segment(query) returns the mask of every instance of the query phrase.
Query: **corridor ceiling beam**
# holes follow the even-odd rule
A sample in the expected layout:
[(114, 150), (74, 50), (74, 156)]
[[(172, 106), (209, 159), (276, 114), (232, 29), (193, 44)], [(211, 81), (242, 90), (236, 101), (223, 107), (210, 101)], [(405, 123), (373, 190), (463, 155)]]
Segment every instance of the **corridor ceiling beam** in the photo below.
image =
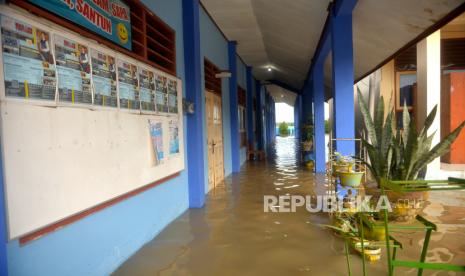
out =
[(297, 94), (301, 94), (301, 91), (298, 89), (292, 86), (278, 80), (274, 79), (273, 79), (269, 81), (270, 83), (281, 87), (285, 89), (295, 93)]
[(357, 3), (357, 0), (334, 0), (336, 1), (332, 2), (332, 5), (334, 5), (334, 14), (335, 16), (346, 15), (351, 15)]

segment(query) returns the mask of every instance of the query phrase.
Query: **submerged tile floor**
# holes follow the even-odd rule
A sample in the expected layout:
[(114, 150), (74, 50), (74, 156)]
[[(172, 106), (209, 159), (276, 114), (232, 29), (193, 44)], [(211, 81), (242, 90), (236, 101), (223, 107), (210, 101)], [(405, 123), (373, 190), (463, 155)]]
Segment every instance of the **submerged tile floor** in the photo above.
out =
[[(201, 209), (190, 209), (164, 229), (159, 235), (140, 250), (120, 267), (113, 275), (242, 275), (348, 275), (342, 240), (316, 224), (328, 223), (327, 214), (312, 214), (301, 208), (295, 213), (264, 213), (263, 208), (263, 195), (283, 195), (288, 194), (311, 195), (323, 193), (325, 189), (324, 177), (314, 175), (296, 164), (296, 141), (292, 138), (278, 138), (270, 160), (266, 162), (252, 162), (246, 163), (239, 174), (228, 177), (222, 185), (211, 191), (207, 197), (205, 207)], [(465, 264), (465, 192), (432, 195), (424, 213), (441, 228), (433, 235), (427, 260)], [(423, 235), (415, 233), (399, 234), (406, 247), (399, 255), (406, 259), (418, 259)], [(368, 266), (368, 275), (386, 275), (385, 258)], [(356, 255), (351, 255), (352, 275), (361, 275), (361, 259)], [(409, 269), (396, 269), (396, 275), (416, 275), (416, 271)], [(462, 275), (444, 272), (425, 271), (424, 275)]]

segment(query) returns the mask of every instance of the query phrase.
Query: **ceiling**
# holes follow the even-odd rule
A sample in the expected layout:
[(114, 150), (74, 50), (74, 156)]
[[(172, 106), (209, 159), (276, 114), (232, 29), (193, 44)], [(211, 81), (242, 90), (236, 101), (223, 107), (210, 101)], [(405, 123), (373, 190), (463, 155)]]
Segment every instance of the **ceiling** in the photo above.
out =
[(285, 89), (280, 86), (272, 84), (268, 84), (267, 86), (266, 84), (266, 89), (273, 99), (275, 103), (285, 103), (291, 106), (294, 106), (297, 94)]
[(454, 19), (446, 25), (445, 26), (441, 28), (441, 38), (447, 39), (460, 38), (464, 38), (465, 36), (465, 12), (459, 16)]
[[(256, 78), (263, 81), (270, 80), (278, 80), (292, 87), (301, 88), (305, 80), (327, 16), (328, 0), (201, 0), (203, 5), (229, 40), (238, 41), (237, 52), (247, 64), (253, 66), (253, 73)], [(465, 1), (465, 0), (359, 0), (353, 12), (354, 78), (359, 78), (374, 68), (381, 62), (420, 34), (425, 30)], [(327, 58), (325, 73), (327, 86), (331, 84), (331, 59)]]

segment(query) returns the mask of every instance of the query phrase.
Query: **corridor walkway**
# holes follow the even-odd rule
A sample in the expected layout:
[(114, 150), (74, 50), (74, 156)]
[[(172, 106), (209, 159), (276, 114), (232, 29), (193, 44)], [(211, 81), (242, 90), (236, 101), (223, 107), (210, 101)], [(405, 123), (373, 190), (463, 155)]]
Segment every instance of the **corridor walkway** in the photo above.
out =
[[(323, 178), (316, 185), (315, 176), (307, 170), (299, 168), (296, 163), (296, 141), (292, 138), (278, 138), (269, 160), (265, 163), (246, 162), (241, 173), (227, 178), (223, 186), (218, 187), (209, 194), (204, 208), (188, 210), (165, 229), (153, 240), (133, 256), (116, 271), (113, 275), (199, 275), (203, 276), (216, 275), (267, 275), (347, 275), (346, 263), (341, 239), (316, 224), (328, 223), (327, 214), (312, 214), (301, 208), (295, 213), (264, 213), (263, 208), (263, 195), (278, 195), (291, 194), (310, 195), (322, 192), (324, 188)], [(385, 275), (385, 259), (368, 266), (369, 275)], [(361, 262), (359, 256), (351, 255), (353, 275), (361, 275)], [(437, 252), (439, 260), (450, 253), (450, 249), (442, 248)], [(443, 235), (431, 241), (433, 247), (445, 237)], [(416, 271), (410, 270), (398, 275), (416, 275)], [(457, 261), (463, 261), (463, 247), (454, 249), (462, 253), (462, 258)], [(416, 236), (410, 240), (412, 244), (416, 244)], [(453, 242), (449, 240), (449, 244), (453, 246)]]

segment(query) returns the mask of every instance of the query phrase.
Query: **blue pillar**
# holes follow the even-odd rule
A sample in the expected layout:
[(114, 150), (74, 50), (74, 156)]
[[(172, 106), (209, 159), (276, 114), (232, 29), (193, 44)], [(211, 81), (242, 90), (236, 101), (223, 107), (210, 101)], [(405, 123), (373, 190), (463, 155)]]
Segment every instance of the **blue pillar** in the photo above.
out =
[(319, 173), (325, 172), (325, 163), (326, 165), (325, 156), (325, 139), (324, 116), (324, 96), (325, 92), (324, 85), (324, 78), (323, 63), (315, 65), (313, 72), (312, 79), (312, 88), (314, 104), (314, 139), (315, 161), (315, 171)]
[(255, 139), (255, 136), (253, 128), (253, 112), (254, 96), (253, 83), (252, 68), (251, 66), (247, 66), (246, 76), (247, 80), (247, 105), (246, 103), (247, 111), (247, 130), (248, 142), (249, 148), (254, 149), (255, 147), (254, 143)]
[(268, 122), (269, 126), (268, 139), (268, 144), (271, 144), (272, 136), (272, 134), (274, 130), (272, 128), (272, 100), (270, 95), (268, 95)]
[(275, 102), (273, 98), (271, 98), (271, 106), (272, 112), (271, 119), (272, 125), (271, 138), (271, 142), (274, 142), (276, 137), (276, 117)]
[(201, 85), (201, 67), (200, 44), (199, 11), (199, 0), (183, 0), (183, 24), (185, 72), (185, 81), (186, 97), (187, 101), (193, 102), (195, 106), (195, 113), (187, 116), (187, 134), (186, 134), (189, 196), (189, 206), (192, 208), (199, 208), (204, 205), (205, 195), (205, 165), (204, 161), (205, 143), (203, 122), (204, 108), (204, 100)]
[[(354, 92), (353, 88), (354, 82), (353, 55), (352, 26), (352, 18), (351, 9), (350, 12), (336, 14), (337, 10), (333, 10), (332, 14), (331, 23), (332, 62), (332, 66), (334, 105), (334, 126), (336, 138), (354, 138), (355, 132), (354, 103)], [(337, 151), (341, 152), (344, 155), (355, 155), (355, 141), (337, 141), (336, 144)], [(352, 7), (356, 5), (354, 2)]]
[(256, 106), (257, 104), (256, 111), (256, 118), (257, 140), (257, 146), (259, 150), (263, 150), (264, 148), (264, 141), (263, 137), (264, 133), (263, 110), (263, 101), (262, 86), (258, 80), (256, 82)]
[(265, 110), (264, 108), (265, 113), (264, 117), (265, 125), (265, 147), (266, 149), (269, 143), (269, 99), (268, 95), (265, 90), (265, 106), (264, 104)]
[(229, 69), (232, 74), (229, 80), (230, 106), (231, 147), (232, 165), (232, 172), (236, 173), (240, 171), (240, 154), (239, 133), (238, 112), (237, 77), (237, 62), (236, 47), (237, 43), (234, 41), (228, 41), (228, 47)]

